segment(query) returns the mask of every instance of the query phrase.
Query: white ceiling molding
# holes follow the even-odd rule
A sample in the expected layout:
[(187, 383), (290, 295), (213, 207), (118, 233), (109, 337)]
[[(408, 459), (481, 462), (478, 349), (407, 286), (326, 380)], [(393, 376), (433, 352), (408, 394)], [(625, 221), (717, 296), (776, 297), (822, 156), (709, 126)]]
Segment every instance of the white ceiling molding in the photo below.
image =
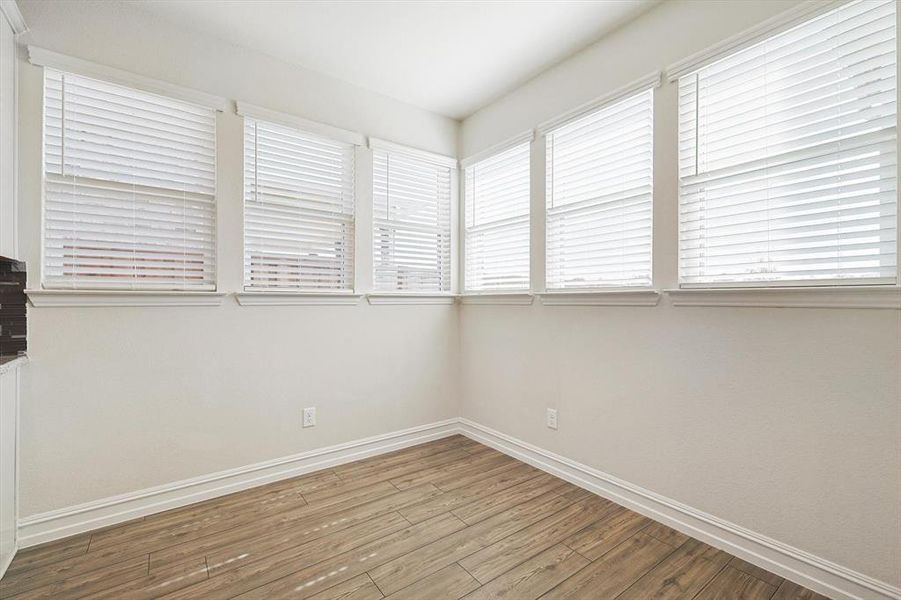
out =
[(333, 293), (274, 292), (245, 292), (235, 294), (236, 301), (243, 306), (297, 306), (301, 305), (310, 306), (337, 305), (357, 305), (362, 297), (362, 294)]
[(369, 148), (375, 150), (381, 150), (390, 153), (397, 153), (406, 155), (453, 169), (458, 168), (458, 162), (456, 158), (415, 148), (377, 138), (369, 137)]
[(659, 302), (661, 294), (657, 289), (621, 289), (578, 291), (565, 291), (545, 292), (538, 294), (542, 303), (547, 306), (656, 306)]
[(225, 98), (136, 74), (126, 71), (54, 52), (39, 47), (28, 45), (29, 61), (36, 66), (40, 66), (134, 88), (147, 92), (169, 97), (220, 111), (228, 110), (231, 103)]
[(725, 54), (730, 54), (752, 45), (764, 38), (786, 30), (801, 22), (834, 9), (851, 0), (830, 0), (825, 2), (821, 0), (807, 0), (776, 16), (766, 20), (757, 25), (690, 56), (669, 65), (666, 69), (666, 78), (671, 82), (676, 80), (685, 75), (695, 71), (720, 58)]
[(365, 136), (360, 133), (347, 130), (292, 115), (271, 110), (237, 100), (236, 105), (236, 111), (238, 115), (295, 128), (304, 132), (334, 140), (360, 146), (364, 146), (366, 142)]
[(685, 288), (664, 290), (674, 306), (709, 307), (759, 307), (782, 308), (841, 308), (901, 310), (901, 286), (835, 286), (831, 287), (712, 288)]
[(594, 99), (545, 122), (541, 123), (537, 128), (538, 135), (545, 135), (550, 131), (558, 128), (588, 113), (624, 98), (645, 90), (661, 86), (662, 76), (661, 71), (655, 71)]
[(15, 0), (0, 0), (0, 10), (9, 23), (15, 35), (18, 35), (28, 31), (28, 27), (20, 10)]
[(64, 290), (24, 290), (32, 305), (37, 308), (50, 307), (136, 307), (159, 306), (219, 306), (226, 294), (218, 292), (138, 291), (125, 290), (119, 291), (89, 290)]
[(523, 143), (533, 141), (535, 136), (535, 131), (531, 129), (476, 153), (460, 161), (460, 166), (464, 168), (481, 161), (505, 150)]

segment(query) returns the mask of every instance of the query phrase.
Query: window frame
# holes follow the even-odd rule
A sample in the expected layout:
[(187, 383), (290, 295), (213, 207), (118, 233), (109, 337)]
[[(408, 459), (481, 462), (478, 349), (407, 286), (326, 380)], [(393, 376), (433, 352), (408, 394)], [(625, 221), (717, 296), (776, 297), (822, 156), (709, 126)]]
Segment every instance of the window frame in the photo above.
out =
[[(415, 148), (398, 143), (369, 136), (368, 142), (371, 169), (369, 173), (369, 218), (367, 224), (370, 234), (367, 250), (370, 259), (369, 274), (372, 288), (366, 294), (369, 303), (375, 305), (420, 304), (453, 304), (458, 294), (460, 253), (459, 248), (459, 162), (456, 158)], [(449, 243), (449, 288), (443, 291), (423, 290), (385, 290), (376, 288), (376, 272), (375, 231), (376, 227), (375, 210), (375, 152), (383, 152), (389, 155), (393, 153), (448, 169), (449, 173), (449, 225), (448, 229)]]
[[(532, 226), (533, 220), (532, 201), (534, 196), (532, 171), (534, 143), (536, 137), (534, 129), (525, 132), (486, 149), (460, 161), (460, 251), (460, 279), (461, 296), (469, 299), (462, 302), (469, 304), (487, 304), (491, 303), (530, 304), (532, 300), (531, 293), (534, 287), (532, 274), (533, 246)], [(529, 234), (529, 243), (527, 249), (529, 265), (527, 269), (527, 284), (520, 288), (512, 288), (473, 290), (466, 287), (467, 242), (466, 183), (466, 170), (524, 144), (528, 144), (528, 181), (529, 189), (528, 212), (526, 220)], [(474, 297), (487, 298), (480, 302)], [(488, 297), (498, 297), (494, 302)]]
[[(656, 196), (657, 190), (655, 185), (657, 164), (655, 153), (656, 90), (662, 84), (662, 72), (654, 71), (610, 92), (540, 124), (537, 129), (542, 147), (542, 159), (545, 164), (542, 168), (541, 202), (543, 227), (542, 270), (543, 274), (542, 289), (538, 294), (544, 304), (556, 306), (569, 305), (656, 305), (661, 294), (655, 287), (656, 282), (655, 229)], [(646, 285), (625, 286), (619, 285), (552, 288), (548, 287), (547, 251), (548, 243), (548, 206), (546, 192), (548, 181), (546, 148), (548, 134), (559, 128), (648, 90), (651, 94), (651, 216), (650, 282)]]
[[(683, 282), (682, 261), (683, 257), (681, 217), (682, 203), (682, 188), (678, 152), (681, 136), (677, 116), (676, 214), (676, 287), (666, 290), (676, 306), (787, 306), (810, 307), (875, 308), (897, 307), (901, 294), (901, 202), (896, 201), (896, 267), (893, 281), (877, 281), (860, 278), (837, 278), (743, 281)], [(680, 79), (690, 76), (717, 62), (722, 61), (827, 14), (842, 8), (852, 2), (835, 0), (827, 3), (803, 3), (721, 42), (672, 64), (666, 70), (667, 81), (677, 87), (676, 111), (680, 110), (678, 92)], [(901, 169), (901, 138), (896, 134), (896, 170)], [(896, 133), (900, 113), (896, 110)], [(896, 81), (896, 99), (901, 91)], [(896, 69), (898, 39), (896, 29)], [(896, 187), (896, 197), (901, 190)], [(849, 299), (857, 296), (857, 301)]]

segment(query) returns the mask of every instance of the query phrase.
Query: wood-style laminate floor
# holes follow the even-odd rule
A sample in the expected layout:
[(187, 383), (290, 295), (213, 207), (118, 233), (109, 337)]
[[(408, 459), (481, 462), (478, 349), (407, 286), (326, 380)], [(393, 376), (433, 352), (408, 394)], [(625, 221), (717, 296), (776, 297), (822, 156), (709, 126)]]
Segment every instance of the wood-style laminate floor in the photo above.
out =
[(758, 600), (817, 599), (818, 595), (683, 534), (459, 435), (386, 454), (20, 551), (0, 583), (0, 598), (201, 598), (352, 600), (537, 599), (741, 599)]

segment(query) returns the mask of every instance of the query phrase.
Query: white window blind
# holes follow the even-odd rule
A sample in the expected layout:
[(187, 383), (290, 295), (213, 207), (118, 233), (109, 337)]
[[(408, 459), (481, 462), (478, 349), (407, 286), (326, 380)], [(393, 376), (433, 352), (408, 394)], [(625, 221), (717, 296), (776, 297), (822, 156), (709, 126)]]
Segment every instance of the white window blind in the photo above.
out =
[(45, 68), (44, 188), (44, 250), (43, 283), (46, 288), (188, 290), (210, 290), (215, 288), (215, 114), (213, 109)]
[(530, 142), (525, 142), (466, 167), (464, 184), (465, 208), (465, 290), (477, 292), (529, 289)]
[(679, 78), (680, 132), (680, 278), (682, 285), (787, 285), (857, 283), (890, 283), (896, 280), (897, 233), (896, 92), (896, 4), (892, 0), (852, 2)]
[(546, 133), (546, 193), (547, 215), (546, 279), (548, 289), (642, 286), (650, 286), (652, 269), (652, 214), (653, 90), (648, 89), (569, 122)]
[(450, 292), (451, 272), (450, 266), (451, 224), (450, 208), (451, 194), (451, 169), (415, 155), (375, 149), (373, 155), (374, 289), (378, 291), (423, 292)]
[(354, 146), (245, 116), (244, 215), (244, 268), (245, 290), (353, 291), (354, 282)]

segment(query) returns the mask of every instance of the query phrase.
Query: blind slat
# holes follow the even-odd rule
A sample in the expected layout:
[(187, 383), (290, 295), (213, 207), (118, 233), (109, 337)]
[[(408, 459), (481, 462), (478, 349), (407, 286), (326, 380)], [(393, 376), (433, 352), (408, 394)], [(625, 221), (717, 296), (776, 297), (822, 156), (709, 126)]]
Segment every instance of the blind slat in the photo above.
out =
[(464, 174), (465, 250), (464, 286), (466, 291), (478, 292), (528, 290), (530, 283), (529, 243), (530, 171), (530, 142), (525, 142), (504, 150), (467, 167)]
[(547, 288), (552, 289), (600, 287), (649, 286), (651, 281), (653, 98), (653, 91), (649, 89), (565, 124), (547, 133), (547, 207), (546, 212), (547, 248)]
[(188, 290), (215, 290), (215, 112), (211, 109), (71, 74), (45, 69), (44, 186), (44, 250), (43, 285), (48, 288)]
[(680, 242), (680, 283), (687, 285), (748, 284), (890, 283), (897, 279), (896, 4), (890, 0), (858, 1), (847, 4), (679, 78)]
[(352, 144), (330, 140), (290, 128), (245, 116), (244, 152), (244, 285), (246, 290), (353, 291), (354, 282), (354, 148)]

